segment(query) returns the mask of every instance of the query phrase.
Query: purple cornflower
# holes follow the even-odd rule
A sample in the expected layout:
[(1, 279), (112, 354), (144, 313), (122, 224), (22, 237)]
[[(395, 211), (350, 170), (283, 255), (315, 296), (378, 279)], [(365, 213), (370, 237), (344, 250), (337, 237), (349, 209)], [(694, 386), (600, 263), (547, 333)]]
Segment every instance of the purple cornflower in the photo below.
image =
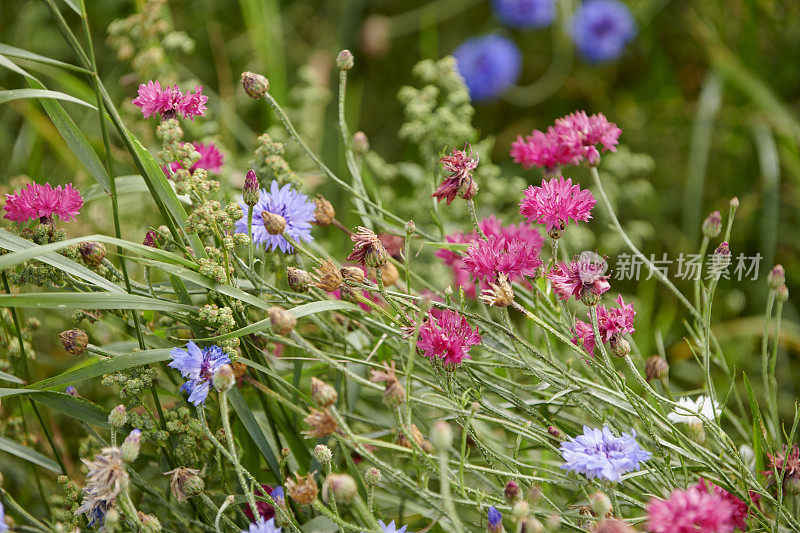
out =
[(530, 222), (546, 224), (548, 234), (555, 238), (560, 237), (570, 220), (576, 221), (588, 221), (591, 217), (591, 211), (596, 202), (590, 190), (581, 190), (578, 184), (573, 185), (571, 179), (564, 180), (562, 175), (549, 181), (542, 180), (541, 186), (530, 186), (524, 193), (524, 198), (520, 204), (520, 213)]
[(469, 39), (460, 45), (453, 53), (456, 60), (459, 73), (463, 77), (468, 88), (471, 98), (475, 101), (493, 100), (517, 82), (521, 71), (522, 59), (519, 49), (510, 39), (497, 35), (488, 35), (483, 37), (477, 37)]
[(555, 17), (555, 0), (492, 0), (492, 6), (494, 11), (499, 20), (505, 25), (517, 28), (542, 28), (551, 25)]
[(246, 531), (243, 530), (242, 533), (281, 533), (281, 528), (275, 525), (274, 517), (266, 521), (260, 520), (256, 523), (251, 523), (248, 530)]
[(193, 342), (189, 341), (185, 350), (176, 348), (169, 352), (173, 359), (167, 366), (180, 371), (183, 376), (189, 380), (181, 387), (181, 391), (185, 391), (189, 393), (188, 401), (196, 406), (203, 405), (209, 392), (213, 376), (222, 365), (231, 363), (230, 359), (218, 346), (214, 345), (201, 349)]
[(594, 429), (584, 426), (584, 434), (561, 444), (560, 451), (565, 462), (560, 468), (584, 474), (590, 479), (599, 477), (610, 481), (619, 482), (622, 474), (639, 468), (640, 463), (650, 458), (652, 454), (641, 449), (635, 439), (635, 431), (615, 437), (606, 425), (601, 429)]
[(207, 97), (202, 94), (203, 87), (195, 85), (195, 92), (193, 93), (189, 90), (185, 93), (181, 92), (176, 86), (162, 88), (159, 82), (150, 80), (147, 84), (140, 84), (138, 91), (138, 96), (131, 101), (135, 106), (140, 107), (145, 118), (159, 113), (164, 119), (180, 116), (193, 120), (195, 116), (205, 116)]
[(490, 533), (499, 533), (503, 530), (502, 523), (502, 514), (493, 506), (488, 507), (488, 526), (487, 531)]
[(636, 36), (636, 25), (628, 6), (617, 0), (588, 0), (578, 7), (571, 22), (571, 32), (574, 43), (584, 58), (591, 62), (605, 62), (615, 59), (620, 56), (626, 44)]
[[(264, 211), (284, 217), (286, 223), (285, 232), (296, 241), (309, 241), (313, 240), (311, 233), (311, 223), (314, 219), (315, 203), (309, 200), (308, 196), (297, 191), (289, 183), (280, 188), (278, 181), (272, 180), (270, 190), (262, 189), (258, 202), (253, 209), (253, 221), (252, 226), (253, 242), (258, 245), (264, 244), (271, 251), (278, 249), (285, 253), (293, 253), (293, 248), (282, 235), (271, 235), (266, 229), (262, 215)], [(235, 223), (235, 232), (248, 234), (248, 224), (247, 217), (248, 207), (242, 199), (240, 204), (245, 215)]]

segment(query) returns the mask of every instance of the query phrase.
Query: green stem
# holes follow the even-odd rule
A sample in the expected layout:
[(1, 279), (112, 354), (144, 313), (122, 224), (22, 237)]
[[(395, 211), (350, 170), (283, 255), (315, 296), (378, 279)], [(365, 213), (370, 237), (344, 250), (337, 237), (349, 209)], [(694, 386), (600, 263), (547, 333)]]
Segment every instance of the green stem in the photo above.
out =
[(242, 467), (237, 456), (230, 420), (229, 407), (226, 393), (222, 392), (219, 395), (220, 409), (223, 428), (229, 452), (229, 457), (236, 471), (243, 491), (246, 497), (252, 513), (254, 517), (260, 516), (258, 510), (253, 492), (246, 482)]
[(482, 240), (487, 240), (487, 238), (480, 226), (475, 207), (474, 201), (471, 197), (467, 202), (468, 209), (473, 226), (475, 230)]

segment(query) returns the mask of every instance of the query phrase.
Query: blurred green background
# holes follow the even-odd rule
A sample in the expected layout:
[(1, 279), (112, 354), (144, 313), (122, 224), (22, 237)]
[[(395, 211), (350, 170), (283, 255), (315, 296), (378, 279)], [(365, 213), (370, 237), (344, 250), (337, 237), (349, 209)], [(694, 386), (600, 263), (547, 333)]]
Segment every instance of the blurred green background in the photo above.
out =
[[(152, 143), (152, 124), (139, 120), (129, 103), (139, 83), (151, 78), (167, 82), (201, 82), (210, 98), (208, 119), (185, 127), (194, 139), (215, 139), (227, 156), (223, 179), (235, 191), (257, 145), (256, 137), (277, 123), (266, 107), (248, 99), (237, 83), (243, 69), (266, 74), (276, 100), (287, 105), (307, 136), (335, 171), (347, 173), (336, 125), (336, 53), (344, 47), (353, 50), (357, 62), (349, 77), (347, 114), (351, 131), (364, 130), (374, 151), (391, 164), (416, 158), (415, 148), (397, 137), (405, 116), (396, 92), (415, 81), (410, 69), (420, 60), (443, 58), (469, 37), (496, 32), (511, 38), (523, 52), (523, 68), (519, 84), (495, 102), (475, 104), (474, 124), (482, 138), (495, 139), (490, 160), (502, 167), (494, 206), (478, 200), (481, 216), (496, 213), (517, 222), (513, 200), (521, 195), (520, 184), (540, 181), (538, 171), (522, 171), (507, 155), (515, 136), (546, 128), (554, 119), (577, 109), (603, 113), (623, 128), (621, 155), (607, 158), (602, 168), (622, 222), (646, 255), (697, 253), (702, 220), (712, 210), (721, 210), (725, 222), (730, 198), (737, 196), (740, 204), (731, 240), (733, 255), (762, 256), (758, 281), (723, 281), (715, 310), (715, 330), (736, 370), (757, 368), (767, 290), (765, 276), (775, 262), (785, 265), (790, 299), (785, 307), (778, 375), (783, 376), (781, 402), (788, 412), (795, 394), (800, 337), (796, 300), (790, 295), (800, 293), (800, 201), (800, 122), (797, 109), (800, 93), (800, 2), (763, 0), (626, 0), (638, 25), (638, 34), (618, 60), (598, 66), (577, 57), (564, 30), (577, 3), (559, 0), (557, 21), (551, 28), (520, 31), (501, 26), (487, 0), (431, 1), (193, 0), (149, 1), (87, 0), (87, 7), (101, 72), (116, 101), (125, 103), (128, 124)], [(3, 157), (0, 179), (9, 188), (18, 175), (88, 187), (92, 182), (35, 100), (19, 100), (0, 107), (0, 145)], [(664, 289), (652, 280), (614, 284), (635, 299), (638, 312), (636, 341), (645, 355), (663, 350), (673, 366), (673, 375), (689, 389), (699, 381), (687, 346), (680, 309)], [(37, 1), (0, 1), (0, 43), (75, 64), (44, 3)], [(596, 249), (612, 257), (623, 250), (599, 210), (590, 230), (571, 230), (570, 250)], [(19, 60), (51, 88), (93, 101), (92, 89), (81, 74)], [(127, 239), (140, 240), (153, 212), (135, 194), (122, 201), (129, 220), (122, 232)], [(381, 184), (399, 199), (395, 209), (401, 217), (414, 218), (414, 203), (421, 193), (409, 179), (394, 177)], [(106, 203), (96, 202), (70, 231), (73, 235), (111, 228)], [(102, 147), (95, 112), (64, 104), (94, 144)], [(352, 204), (328, 183), (318, 189), (332, 198), (345, 224), (357, 223)], [(57, 321), (37, 332), (37, 349), (56, 348)], [(25, 87), (22, 77), (0, 69), (1, 89)], [(55, 0), (70, 25), (79, 30), (80, 21), (69, 5), (76, 0)], [(305, 177), (308, 190), (315, 190), (319, 176), (304, 173), (301, 160), (294, 168)], [(571, 169), (566, 174), (589, 186), (586, 169)], [(133, 174), (130, 163), (121, 154), (117, 175)], [(447, 270), (441, 267), (442, 284), (449, 283)]]

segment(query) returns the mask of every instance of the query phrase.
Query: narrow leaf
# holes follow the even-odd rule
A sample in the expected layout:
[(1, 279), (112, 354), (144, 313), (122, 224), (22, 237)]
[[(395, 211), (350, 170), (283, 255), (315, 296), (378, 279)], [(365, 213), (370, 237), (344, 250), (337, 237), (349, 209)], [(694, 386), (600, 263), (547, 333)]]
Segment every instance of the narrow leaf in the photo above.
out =
[(56, 462), (36, 451), (16, 442), (1, 436), (0, 437), (0, 450), (4, 451), (29, 462), (47, 469), (55, 473), (60, 474), (61, 470), (59, 466)]

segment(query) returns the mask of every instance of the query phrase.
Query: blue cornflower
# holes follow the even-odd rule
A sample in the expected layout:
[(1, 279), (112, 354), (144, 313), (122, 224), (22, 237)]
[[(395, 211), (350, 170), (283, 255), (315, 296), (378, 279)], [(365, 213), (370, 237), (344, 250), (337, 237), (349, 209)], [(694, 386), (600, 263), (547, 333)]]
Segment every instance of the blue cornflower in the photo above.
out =
[(492, 4), (495, 14), (502, 23), (508, 26), (519, 28), (541, 28), (551, 25), (555, 17), (555, 0), (493, 0)]
[(620, 56), (625, 46), (636, 34), (636, 25), (631, 13), (627, 6), (618, 0), (587, 0), (576, 11), (572, 20), (571, 27), (572, 39), (580, 52), (589, 62), (603, 62), (613, 60)]
[(393, 520), (387, 525), (381, 520), (377, 520), (384, 533), (406, 533), (406, 528), (409, 526), (403, 526), (398, 529), (395, 524), (395, 521)]
[(272, 518), (267, 521), (260, 520), (256, 523), (251, 523), (247, 531), (242, 531), (242, 533), (281, 533), (281, 528), (275, 526), (274, 518)]
[[(286, 222), (285, 232), (296, 241), (311, 241), (311, 223), (314, 219), (316, 204), (305, 195), (296, 190), (289, 184), (280, 187), (277, 181), (273, 180), (270, 186), (270, 190), (262, 189), (258, 202), (253, 208), (253, 242), (258, 245), (264, 244), (271, 252), (278, 248), (285, 253), (293, 253), (293, 248), (282, 235), (271, 235), (265, 227), (262, 217), (262, 211), (282, 216)], [(241, 199), (240, 204), (243, 210), (244, 216), (235, 223), (235, 232), (248, 234), (248, 222), (247, 218), (248, 206)]]
[(188, 401), (198, 406), (204, 403), (210, 389), (212, 379), (217, 370), (224, 364), (230, 364), (230, 359), (218, 346), (214, 345), (200, 349), (195, 343), (189, 341), (186, 350), (175, 348), (169, 352), (173, 359), (168, 366), (180, 371), (183, 376), (189, 380), (181, 387), (181, 391), (185, 391), (189, 393)]
[(515, 84), (520, 74), (522, 61), (521, 53), (515, 44), (511, 40), (498, 35), (489, 35), (469, 39), (460, 45), (453, 54), (457, 61), (457, 67), (460, 74), (464, 79), (471, 97), (475, 101), (490, 100), (495, 98)]
[(0, 533), (4, 533), (8, 531), (10, 529), (9, 528), (5, 522), (5, 516), (3, 504), (0, 501)]
[(285, 506), (285, 496), (284, 489), (280, 486), (276, 486), (269, 495), (275, 502), (279, 507)]
[(502, 514), (493, 506), (488, 507), (488, 532), (493, 533), (498, 533), (502, 531)]
[(585, 474), (589, 479), (597, 477), (617, 482), (621, 479), (621, 474), (637, 469), (640, 463), (650, 458), (652, 454), (641, 449), (639, 445), (635, 440), (635, 431), (615, 437), (606, 425), (602, 429), (594, 429), (584, 426), (584, 434), (561, 444), (560, 452), (566, 463), (560, 467), (567, 470)]

